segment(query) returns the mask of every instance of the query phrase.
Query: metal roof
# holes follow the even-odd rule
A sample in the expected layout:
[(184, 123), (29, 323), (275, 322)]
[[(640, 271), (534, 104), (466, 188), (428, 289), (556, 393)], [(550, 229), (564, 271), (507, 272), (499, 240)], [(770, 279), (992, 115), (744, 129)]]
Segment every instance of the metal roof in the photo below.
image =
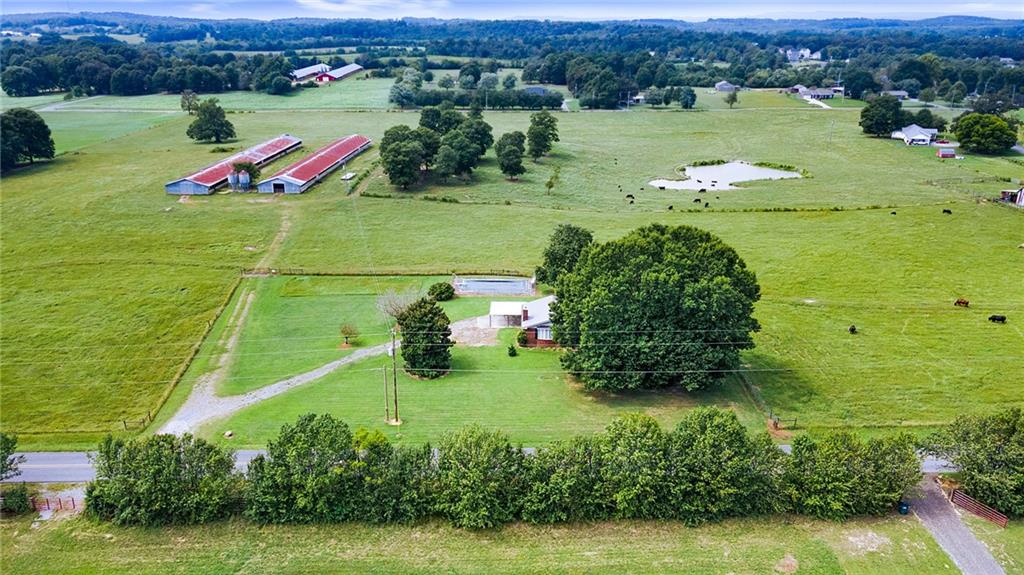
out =
[(213, 186), (227, 178), (228, 174), (232, 172), (235, 163), (248, 161), (258, 165), (264, 162), (269, 158), (288, 148), (301, 144), (301, 139), (287, 134), (282, 135), (252, 147), (222, 160), (176, 181), (187, 180), (206, 186)]
[(370, 143), (370, 139), (360, 135), (350, 135), (333, 142), (302, 159), (284, 168), (271, 176), (268, 180), (280, 178), (287, 179), (301, 185), (314, 179), (334, 165), (355, 155)]
[(556, 300), (556, 296), (552, 295), (526, 303), (527, 315), (527, 319), (523, 320), (522, 325), (523, 329), (539, 326), (550, 323), (550, 305)]
[(300, 78), (330, 70), (329, 66), (322, 63), (321, 63), (294, 70), (291, 73), (294, 78)]
[(330, 76), (335, 79), (339, 79), (360, 71), (364, 69), (360, 64), (349, 64), (348, 65), (335, 69), (324, 72), (322, 73)]

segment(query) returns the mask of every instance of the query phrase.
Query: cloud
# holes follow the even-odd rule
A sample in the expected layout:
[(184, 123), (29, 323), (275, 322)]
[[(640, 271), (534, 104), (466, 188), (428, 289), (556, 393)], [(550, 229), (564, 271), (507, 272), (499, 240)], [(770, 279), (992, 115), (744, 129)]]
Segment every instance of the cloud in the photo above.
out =
[(362, 16), (378, 18), (385, 18), (411, 16), (416, 17), (442, 17), (450, 6), (449, 0), (296, 0), (301, 7), (321, 15), (329, 15), (345, 17)]

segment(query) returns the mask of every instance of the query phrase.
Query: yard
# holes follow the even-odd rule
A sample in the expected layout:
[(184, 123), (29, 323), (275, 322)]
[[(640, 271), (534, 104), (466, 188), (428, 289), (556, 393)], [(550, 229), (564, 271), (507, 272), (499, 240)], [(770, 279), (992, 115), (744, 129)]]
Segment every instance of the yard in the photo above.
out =
[(794, 518), (730, 521), (692, 529), (672, 522), (626, 522), (555, 526), (512, 525), (498, 531), (466, 532), (435, 523), (406, 526), (368, 526), (353, 524), (330, 526), (259, 526), (236, 520), (200, 526), (153, 529), (121, 528), (77, 518), (43, 523), (35, 530), (24, 519), (0, 521), (0, 541), (4, 571), (27, 575), (64, 572), (164, 574), (172, 563), (175, 574), (251, 573), (512, 573), (535, 572), (582, 573), (747, 573), (876, 574), (956, 573), (955, 568), (914, 518), (890, 517), (833, 523)]
[[(181, 202), (164, 194), (162, 184), (227, 155), (184, 138), (188, 118), (181, 114), (141, 124), (134, 114), (111, 113), (93, 141), (72, 154), (4, 177), (2, 247), (5, 275), (0, 342), (4, 346), (2, 430), (20, 433), (23, 448), (89, 448), (102, 435), (157, 410), (168, 393), (170, 408), (187, 393), (193, 372), (173, 391), (170, 384), (237, 281), (240, 268), (267, 265), (356, 274), (436, 274), (504, 269), (530, 274), (554, 225), (570, 222), (589, 227), (603, 241), (653, 221), (706, 227), (735, 247), (760, 279), (763, 296), (756, 313), (763, 327), (743, 375), (767, 407), (799, 420), (801, 430), (848, 426), (867, 432), (901, 426), (922, 432), (959, 414), (1024, 403), (1017, 382), (1024, 380), (1024, 367), (1009, 353), (1021, 344), (1019, 281), (1009, 271), (1019, 265), (1023, 213), (977, 200), (994, 195), (1017, 166), (1005, 158), (940, 163), (930, 153), (859, 134), (854, 111), (805, 108), (699, 112), (653, 111), (559, 114), (561, 137), (554, 156), (533, 164), (520, 183), (504, 181), (491, 157), (475, 172), (472, 183), (449, 183), (401, 193), (375, 174), (362, 192), (394, 198), (346, 196), (346, 187), (334, 176), (300, 197), (213, 196)], [(510, 392), (472, 395), (488, 377), (457, 376), (433, 383), (442, 393), (409, 396), (410, 438), (429, 438), (473, 419), (506, 423), (495, 414), (532, 393), (539, 397), (536, 433), (512, 428), (521, 438), (541, 440), (576, 432), (571, 420), (552, 430), (540, 425), (580, 412), (582, 401), (561, 377), (540, 380), (504, 373), (495, 376)], [(237, 150), (285, 131), (301, 136), (308, 151), (342, 134), (363, 133), (378, 142), (387, 126), (417, 122), (416, 113), (268, 112), (229, 115), (242, 139), (221, 146)], [(232, 425), (261, 439), (300, 410), (326, 405), (355, 423), (381, 417), (380, 377), (349, 369), (274, 400), (284, 407), (265, 423), (243, 411)], [(644, 184), (686, 162), (717, 158), (788, 163), (810, 171), (810, 179), (758, 183), (707, 198), (709, 209), (698, 208), (692, 193), (654, 190)], [(307, 296), (268, 302), (252, 316), (254, 339), (299, 334), (327, 347), (346, 303), (317, 288)], [(256, 361), (235, 367), (258, 386), (327, 356), (294, 354), (248, 340), (240, 350)], [(504, 368), (511, 360), (500, 349), (467, 351), (459, 361)], [(486, 113), (497, 134), (528, 126), (528, 113)], [(71, 143), (76, 112), (53, 112), (54, 139)], [(309, 335), (298, 321), (273, 325), (274, 314), (328, 316)], [(580, 430), (599, 428), (615, 411), (604, 406), (582, 419)], [(336, 398), (355, 393), (362, 380), (374, 390), (345, 407)], [(561, 181), (549, 195), (543, 185), (555, 165), (561, 166)], [(734, 401), (737, 385), (732, 383), (707, 401)], [(667, 405), (682, 408), (702, 399), (668, 395)], [(353, 172), (368, 166), (376, 154), (373, 149), (352, 163)], [(299, 151), (265, 168), (266, 174), (301, 156)], [(1008, 325), (989, 324), (989, 313), (1007, 313)], [(951, 307), (958, 296), (972, 300), (968, 311)], [(371, 326), (364, 300), (355, 320)], [(426, 202), (419, 198), (448, 196), (460, 203)], [(545, 358), (523, 355), (515, 370)], [(637, 195), (636, 205), (626, 204), (623, 192)], [(862, 332), (853, 337), (845, 329), (852, 323)], [(528, 404), (519, 415), (531, 422)]]

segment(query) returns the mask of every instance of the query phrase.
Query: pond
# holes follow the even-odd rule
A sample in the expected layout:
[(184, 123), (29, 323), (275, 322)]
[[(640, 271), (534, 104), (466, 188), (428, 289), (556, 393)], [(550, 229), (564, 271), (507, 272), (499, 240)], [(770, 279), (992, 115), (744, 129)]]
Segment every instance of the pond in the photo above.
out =
[(800, 173), (758, 166), (746, 162), (734, 161), (723, 164), (706, 166), (685, 167), (686, 180), (655, 179), (648, 184), (653, 187), (677, 190), (720, 190), (739, 189), (731, 183), (759, 180), (772, 180), (794, 178), (801, 178)]

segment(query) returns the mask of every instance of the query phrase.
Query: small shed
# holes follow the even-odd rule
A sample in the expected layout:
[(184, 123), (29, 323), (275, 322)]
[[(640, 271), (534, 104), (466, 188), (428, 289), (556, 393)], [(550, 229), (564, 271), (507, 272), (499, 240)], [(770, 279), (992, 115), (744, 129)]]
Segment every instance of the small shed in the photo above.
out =
[(883, 94), (895, 97), (901, 101), (906, 100), (909, 96), (908, 92), (903, 90), (888, 90), (883, 92)]
[(490, 303), (488, 315), (488, 327), (518, 327), (522, 325), (523, 310), (527, 303), (520, 301), (494, 301)]
[(722, 81), (715, 83), (715, 90), (718, 92), (728, 93), (729, 92), (734, 92), (738, 90), (738, 87), (734, 85), (727, 81)]
[(956, 155), (955, 149), (951, 148), (939, 148), (936, 153), (936, 156), (940, 158), (955, 159)]

